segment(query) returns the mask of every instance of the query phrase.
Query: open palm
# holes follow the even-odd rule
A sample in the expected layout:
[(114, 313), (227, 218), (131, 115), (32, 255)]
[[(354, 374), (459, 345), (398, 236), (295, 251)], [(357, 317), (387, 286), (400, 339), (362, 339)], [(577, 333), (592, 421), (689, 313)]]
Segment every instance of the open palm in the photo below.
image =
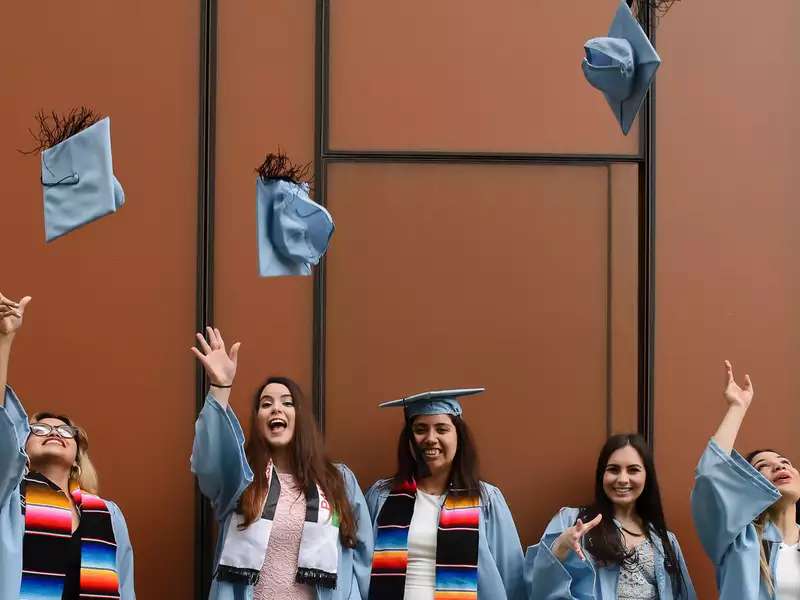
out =
[(744, 387), (740, 387), (735, 381), (731, 363), (725, 359), (725, 364), (727, 379), (727, 383), (723, 395), (730, 406), (740, 406), (744, 408), (748, 408), (753, 398), (754, 390), (750, 377), (746, 374), (744, 378), (745, 382)]
[(210, 383), (224, 386), (232, 385), (237, 370), (239, 343), (234, 343), (228, 353), (219, 329), (206, 327), (208, 341), (198, 332), (196, 336), (200, 346), (200, 351), (195, 347), (190, 348), (203, 365)]

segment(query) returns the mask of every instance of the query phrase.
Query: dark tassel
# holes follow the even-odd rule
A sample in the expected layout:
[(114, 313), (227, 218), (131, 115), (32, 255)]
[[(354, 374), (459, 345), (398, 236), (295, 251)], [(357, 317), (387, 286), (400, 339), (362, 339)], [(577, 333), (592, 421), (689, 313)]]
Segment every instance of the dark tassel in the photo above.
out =
[(215, 574), (215, 578), (220, 581), (251, 585), (256, 585), (259, 579), (260, 572), (254, 570), (223, 565), (219, 565)]
[(317, 569), (303, 567), (299, 567), (297, 573), (296, 578), (296, 582), (309, 585), (323, 587), (329, 589), (334, 589), (337, 584), (337, 575), (334, 573), (330, 573)]
[(96, 123), (101, 117), (91, 109), (85, 106), (71, 109), (66, 115), (60, 115), (52, 110), (48, 116), (42, 109), (34, 116), (39, 125), (39, 131), (28, 130), (36, 143), (35, 147), (28, 151), (19, 151), (24, 154), (33, 154), (50, 148)]
[(277, 179), (297, 184), (304, 182), (308, 182), (311, 163), (307, 163), (304, 165), (294, 165), (287, 156), (278, 148), (277, 153), (271, 153), (267, 154), (264, 161), (255, 171), (264, 182)]

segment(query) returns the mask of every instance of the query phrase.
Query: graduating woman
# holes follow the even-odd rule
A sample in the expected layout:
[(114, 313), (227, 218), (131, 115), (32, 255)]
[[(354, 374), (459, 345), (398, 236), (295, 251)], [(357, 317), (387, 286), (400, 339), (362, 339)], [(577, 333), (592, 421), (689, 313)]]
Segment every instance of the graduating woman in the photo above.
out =
[(550, 522), (539, 544), (529, 547), (526, 556), (526, 578), (532, 600), (547, 600), (570, 598), (585, 600), (695, 600), (696, 596), (676, 537), (667, 530), (652, 456), (642, 437), (637, 434), (622, 434), (609, 437), (600, 453), (596, 468), (594, 504), (581, 508), (563, 508)]
[(796, 505), (800, 497), (800, 474), (790, 461), (775, 450), (766, 449), (750, 452), (745, 459), (733, 449), (741, 425), (753, 398), (753, 386), (747, 374), (744, 389), (736, 383), (731, 364), (726, 360), (727, 381), (724, 397), (729, 407), (698, 464), (691, 502), (695, 525), (704, 548), (715, 567), (720, 600), (786, 600), (800, 598), (800, 552)]
[(405, 419), (399, 438), (397, 470), (392, 478), (376, 482), (366, 494), (375, 534), (375, 546), (369, 595), (370, 600), (429, 600), (451, 598), (455, 599), (520, 600), (526, 597), (522, 572), (523, 553), (512, 515), (499, 489), (479, 480), (477, 454), (462, 413), (459, 397), (482, 392), (483, 388), (428, 392), (380, 405), (403, 407)]
[(7, 384), (8, 365), (13, 341), (20, 328), (29, 297), (14, 303), (0, 294), (0, 390), (5, 391), (0, 403), (0, 598), (12, 600), (77, 600), (81, 598), (117, 598), (135, 600), (133, 572), (133, 554), (124, 517), (115, 504), (96, 495), (98, 490), (97, 474), (88, 456), (88, 439), (84, 430), (67, 417), (53, 413), (37, 413), (29, 419), (17, 395)]
[(197, 420), (191, 464), (203, 494), (210, 499), (220, 526), (210, 600), (297, 600), (301, 599), (360, 600), (366, 598), (372, 549), (372, 534), (364, 497), (352, 472), (345, 465), (334, 465), (327, 456), (310, 407), (298, 384), (286, 377), (271, 377), (258, 389), (251, 405), (249, 434), (247, 440), (228, 401), (237, 368), (239, 343), (227, 351), (219, 330), (208, 328), (208, 341), (197, 333), (200, 349), (191, 348), (204, 367), (210, 383), (209, 395)]

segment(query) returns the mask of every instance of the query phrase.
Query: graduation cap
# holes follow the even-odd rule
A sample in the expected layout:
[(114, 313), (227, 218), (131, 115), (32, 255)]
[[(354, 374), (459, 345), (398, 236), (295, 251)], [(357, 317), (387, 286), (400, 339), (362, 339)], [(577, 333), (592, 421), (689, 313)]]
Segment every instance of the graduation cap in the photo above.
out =
[(423, 415), (446, 414), (459, 416), (463, 413), (459, 398), (484, 392), (486, 388), (462, 388), (431, 391), (427, 391), (397, 400), (381, 403), (380, 408), (403, 407), (406, 419), (409, 420), (417, 416)]
[(621, 0), (607, 37), (591, 38), (584, 46), (586, 56), (582, 62), (582, 69), (588, 82), (603, 93), (621, 127), (624, 134), (628, 133), (659, 67), (661, 60), (625, 1)]
[[(284, 155), (270, 155), (258, 170), (259, 174), (256, 183), (257, 213), (257, 234), (259, 265), (259, 272), (262, 277), (290, 275), (311, 275), (311, 266), (317, 264), (326, 251), (334, 229), (332, 216), (327, 209), (311, 200), (309, 196), (309, 184), (295, 180), (293, 176), (305, 170), (292, 167)], [(283, 171), (284, 165), (289, 165), (289, 171)]]
[(124, 202), (124, 191), (113, 173), (110, 131), (110, 118), (106, 117), (84, 129), (41, 151), (41, 182), (43, 189), (46, 242), (50, 242), (80, 227), (116, 211)]

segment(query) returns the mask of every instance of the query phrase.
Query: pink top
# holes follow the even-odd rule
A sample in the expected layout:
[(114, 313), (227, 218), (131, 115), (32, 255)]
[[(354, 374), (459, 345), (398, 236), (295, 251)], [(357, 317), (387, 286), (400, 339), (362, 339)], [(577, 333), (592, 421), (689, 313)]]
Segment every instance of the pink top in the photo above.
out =
[(306, 500), (303, 491), (297, 488), (292, 475), (278, 473), (281, 489), (264, 562), (259, 579), (254, 591), (254, 600), (313, 600), (315, 596), (313, 587), (295, 582), (302, 531), (306, 512)]

